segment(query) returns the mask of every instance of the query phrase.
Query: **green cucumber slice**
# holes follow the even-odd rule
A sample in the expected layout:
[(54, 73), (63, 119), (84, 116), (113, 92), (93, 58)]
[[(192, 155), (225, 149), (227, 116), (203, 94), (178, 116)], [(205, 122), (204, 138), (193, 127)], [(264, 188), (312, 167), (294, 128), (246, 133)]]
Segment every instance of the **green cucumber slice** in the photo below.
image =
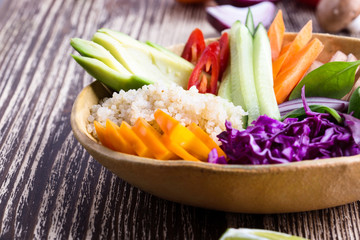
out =
[(223, 78), (221, 82), (219, 88), (218, 93), (217, 95), (221, 97), (230, 101), (232, 101), (231, 90), (231, 73), (230, 75), (231, 69), (230, 71), (231, 67), (229, 64), (225, 71), (223, 75)]
[[(233, 89), (232, 93), (233, 101), (236, 100), (235, 105), (243, 104), (242, 106), (244, 110), (248, 112), (248, 123), (250, 124), (260, 116), (260, 112), (257, 94), (255, 84), (254, 78), (253, 57), (253, 39), (251, 34), (246, 26), (240, 23), (235, 23), (230, 35), (231, 67), (232, 72), (235, 72), (231, 76), (232, 87)], [(240, 94), (243, 102), (241, 101)]]
[(232, 26), (230, 30), (229, 38), (230, 48), (230, 63), (231, 69), (230, 74), (232, 93), (232, 100), (235, 105), (239, 105), (243, 107), (245, 111), (246, 111), (243, 97), (240, 88), (240, 81), (238, 81), (240, 78), (240, 72), (238, 67), (239, 63), (239, 50), (240, 50), (237, 45), (237, 38), (238, 38), (237, 34), (241, 24), (240, 21), (236, 21)]
[(255, 29), (253, 17), (250, 7), (248, 10), (245, 24), (252, 36), (253, 34), (254, 36), (255, 30)]
[(257, 95), (259, 103), (260, 109), (260, 116), (265, 114), (270, 117), (276, 119), (280, 120), (280, 114), (274, 91), (273, 86), (272, 63), (270, 42), (269, 41), (265, 27), (260, 23), (257, 28), (254, 37), (253, 63), (254, 69), (254, 77)]

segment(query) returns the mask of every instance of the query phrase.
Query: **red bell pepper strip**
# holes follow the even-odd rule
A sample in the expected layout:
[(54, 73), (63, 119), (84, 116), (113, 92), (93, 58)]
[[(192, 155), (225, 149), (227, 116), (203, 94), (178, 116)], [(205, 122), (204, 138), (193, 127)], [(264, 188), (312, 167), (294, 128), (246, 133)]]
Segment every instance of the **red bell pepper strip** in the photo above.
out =
[(230, 52), (229, 37), (227, 32), (224, 32), (221, 36), (219, 40), (220, 49), (219, 58), (220, 64), (219, 81), (221, 81), (223, 73), (228, 65), (229, 60), (230, 56)]
[[(213, 42), (206, 47), (202, 54), (191, 75), (190, 76), (188, 84), (188, 88), (189, 90), (192, 86), (196, 86), (200, 93), (209, 93), (216, 94), (217, 90), (217, 82), (218, 84), (220, 66), (219, 61), (219, 57), (220, 47), (219, 42)], [(205, 73), (210, 74), (210, 82), (208, 82), (208, 78)]]
[(196, 64), (201, 55), (205, 48), (205, 42), (203, 34), (201, 30), (197, 28), (192, 31), (187, 41), (181, 56), (183, 58), (194, 64)]

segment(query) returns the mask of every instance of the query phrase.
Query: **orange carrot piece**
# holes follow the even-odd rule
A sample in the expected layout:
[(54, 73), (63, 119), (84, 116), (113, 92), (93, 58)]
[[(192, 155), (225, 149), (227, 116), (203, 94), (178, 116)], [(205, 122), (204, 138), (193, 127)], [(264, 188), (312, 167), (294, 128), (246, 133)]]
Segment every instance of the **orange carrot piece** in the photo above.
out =
[(178, 159), (178, 157), (166, 147), (165, 146), (162, 142), (160, 133), (156, 131), (153, 127), (142, 118), (138, 118), (135, 123), (132, 129), (144, 143), (151, 151), (153, 155), (154, 155), (156, 159), (165, 160), (174, 159)]
[(290, 58), (302, 49), (308, 44), (312, 37), (312, 20), (309, 20), (306, 25), (302, 28), (290, 45), (288, 51), (288, 57), (285, 59), (284, 64), (285, 65), (287, 64), (289, 60), (288, 59)]
[(280, 55), (282, 55), (289, 50), (290, 47), (292, 42), (288, 43), (284, 46), (283, 46), (281, 50)]
[(168, 135), (170, 140), (179, 145), (183, 148), (189, 153), (198, 159), (202, 161), (207, 161), (209, 153), (210, 153), (211, 149), (206, 146), (198, 137), (187, 128), (179, 123), (176, 119), (172, 118), (171, 116), (159, 109), (154, 112), (154, 117), (156, 121), (165, 134)]
[(171, 116), (160, 109), (157, 109), (154, 114), (154, 116), (155, 120), (161, 129), (164, 133), (169, 135), (170, 136), (173, 130), (179, 125), (179, 121), (171, 117)]
[(132, 129), (130, 125), (124, 121), (121, 124), (119, 129), (118, 130), (119, 132), (124, 138), (133, 148), (135, 152), (136, 152), (138, 156), (143, 157), (153, 158), (154, 157), (151, 152), (151, 151), (136, 134)]
[(218, 156), (226, 156), (226, 155), (223, 151), (207, 133), (203, 130), (195, 123), (191, 123), (187, 128), (192, 132), (194, 133), (196, 137), (198, 137), (209, 149), (213, 149), (215, 148), (217, 150)]
[(106, 126), (105, 130), (106, 134), (106, 138), (110, 141), (112, 146), (113, 146), (113, 150), (134, 155), (136, 155), (136, 153), (128, 141), (126, 141), (119, 131), (119, 126), (118, 126), (114, 123), (108, 119), (106, 121)]
[(283, 64), (289, 53), (287, 50), (286, 52), (282, 54), (274, 61), (272, 63), (273, 79), (276, 79), (277, 76), (280, 71), (282, 66), (283, 66)]
[(279, 55), (282, 47), (285, 30), (285, 27), (283, 19), (282, 10), (279, 10), (268, 30), (268, 35), (270, 42), (272, 57), (273, 61), (278, 58)]
[(324, 47), (324, 46), (319, 39), (315, 38), (309, 44), (296, 54), (290, 57), (288, 64), (281, 71), (278, 76), (274, 81), (274, 89), (276, 97), (278, 104), (284, 102), (293, 89), (303, 77), (307, 70), (320, 54)]
[(94, 122), (94, 126), (99, 139), (103, 146), (107, 147), (111, 149), (115, 149), (114, 148), (111, 144), (109, 140), (107, 139), (106, 135), (106, 131), (105, 127), (102, 126), (99, 122), (95, 121)]
[[(312, 36), (312, 21), (310, 20), (300, 31), (289, 45), (285, 46), (283, 50), (281, 51), (282, 53), (274, 63), (273, 61), (273, 75), (274, 79), (277, 77), (283, 66), (285, 66), (289, 63), (289, 59), (296, 54), (307, 45), (310, 40)], [(287, 50), (285, 49), (288, 48)]]
[(161, 138), (162, 140), (162, 141), (166, 147), (177, 155), (181, 158), (185, 160), (194, 161), (200, 162), (201, 161), (189, 153), (182, 147), (178, 144), (172, 141), (168, 135), (167, 134), (163, 134)]

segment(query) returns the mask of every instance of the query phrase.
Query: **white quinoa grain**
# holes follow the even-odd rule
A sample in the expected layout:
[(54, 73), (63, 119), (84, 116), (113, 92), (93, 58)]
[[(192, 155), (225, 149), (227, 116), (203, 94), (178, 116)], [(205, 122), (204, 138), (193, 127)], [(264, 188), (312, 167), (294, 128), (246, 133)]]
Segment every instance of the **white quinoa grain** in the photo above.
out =
[(99, 104), (92, 106), (88, 120), (89, 123), (87, 127), (88, 132), (97, 137), (93, 124), (95, 120), (104, 126), (108, 118), (119, 126), (123, 120), (133, 126), (137, 118), (141, 117), (157, 128), (153, 115), (156, 110), (160, 109), (167, 113), (180, 122), (182, 125), (187, 126), (194, 121), (218, 143), (216, 135), (225, 130), (225, 120), (231, 121), (233, 127), (242, 131), (242, 117), (246, 114), (240, 106), (235, 106), (230, 102), (220, 97), (210, 94), (199, 94), (197, 89), (193, 86), (190, 90), (186, 90), (174, 84), (166, 87), (156, 83), (151, 85), (146, 85), (137, 90), (122, 91), (113, 93), (112, 98), (106, 98), (100, 101)]

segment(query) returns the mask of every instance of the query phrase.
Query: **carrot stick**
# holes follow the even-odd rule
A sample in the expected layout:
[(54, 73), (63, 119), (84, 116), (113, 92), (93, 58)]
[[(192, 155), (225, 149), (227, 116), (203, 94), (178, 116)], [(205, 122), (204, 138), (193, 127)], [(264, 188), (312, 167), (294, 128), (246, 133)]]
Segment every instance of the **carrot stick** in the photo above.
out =
[(300, 31), (296, 36), (289, 47), (288, 53), (289, 52), (288, 56), (284, 62), (284, 66), (285, 65), (288, 63), (288, 59), (299, 51), (306, 46), (312, 37), (312, 22), (310, 19), (307, 23)]
[(277, 77), (283, 66), (287, 65), (289, 61), (289, 59), (297, 53), (308, 44), (312, 36), (312, 21), (310, 20), (300, 31), (296, 36), (290, 45), (286, 45), (281, 52), (282, 53), (278, 59), (273, 62), (273, 73), (274, 79)]
[(274, 61), (272, 63), (273, 79), (276, 79), (277, 76), (280, 71), (282, 66), (283, 66), (283, 64), (289, 53), (287, 50), (286, 52), (282, 54)]
[(273, 61), (278, 58), (279, 55), (282, 47), (285, 30), (285, 27), (283, 19), (282, 10), (279, 10), (271, 25), (270, 26), (268, 31), (268, 35), (270, 42), (272, 57)]
[(321, 41), (315, 38), (305, 47), (296, 54), (290, 57), (287, 65), (282, 68), (277, 77), (274, 81), (274, 89), (276, 97), (278, 104), (284, 102), (293, 89), (298, 83), (311, 65), (315, 60), (321, 52), (323, 50), (324, 46)]
[(282, 55), (289, 50), (290, 47), (292, 42), (291, 42), (289, 43), (288, 43), (282, 47), (280, 54), (281, 55)]

